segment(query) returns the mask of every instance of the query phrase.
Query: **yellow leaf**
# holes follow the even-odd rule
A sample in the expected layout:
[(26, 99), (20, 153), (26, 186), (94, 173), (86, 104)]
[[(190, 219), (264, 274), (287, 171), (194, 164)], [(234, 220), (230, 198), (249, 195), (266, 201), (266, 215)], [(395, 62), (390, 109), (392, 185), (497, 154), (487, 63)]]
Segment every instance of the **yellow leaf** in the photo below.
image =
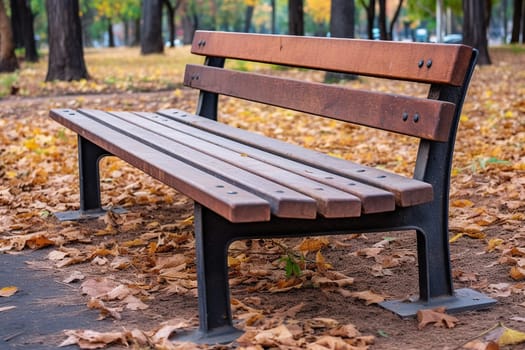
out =
[(467, 199), (458, 199), (451, 202), (451, 204), (452, 207), (458, 207), (460, 208), (471, 207), (475, 204), (473, 202)]
[(471, 238), (478, 239), (483, 239), (487, 236), (482, 232), (465, 232), (464, 234), (469, 237)]
[(507, 327), (503, 327), (505, 330), (501, 336), (498, 341), (498, 344), (502, 346), (519, 344), (525, 342), (525, 333), (508, 328)]
[(321, 252), (322, 251), (317, 251), (316, 256), (316, 264), (318, 269), (322, 271), (333, 268), (333, 266), (329, 263), (327, 263), (324, 257)]
[(496, 249), (496, 247), (500, 245), (504, 242), (503, 239), (498, 238), (494, 238), (489, 240), (488, 245), (486, 249), (487, 252), (491, 252)]
[(0, 289), (0, 297), (9, 297), (15, 294), (18, 290), (19, 289), (15, 286), (8, 286)]
[(449, 243), (453, 243), (460, 239), (463, 235), (463, 233), (459, 233), (453, 236), (453, 237), (449, 239)]
[(329, 242), (327, 238), (305, 238), (298, 247), (298, 251), (299, 250), (303, 252), (307, 252), (318, 251), (329, 244)]

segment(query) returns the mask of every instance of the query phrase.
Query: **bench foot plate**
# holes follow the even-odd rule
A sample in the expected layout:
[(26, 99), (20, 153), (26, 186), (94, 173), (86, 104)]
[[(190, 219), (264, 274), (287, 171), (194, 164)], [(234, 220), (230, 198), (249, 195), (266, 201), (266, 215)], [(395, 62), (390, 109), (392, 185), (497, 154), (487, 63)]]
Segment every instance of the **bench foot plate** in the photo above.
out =
[(242, 335), (244, 332), (232, 326), (226, 326), (208, 331), (207, 332), (200, 330), (191, 331), (177, 334), (169, 340), (176, 342), (190, 342), (198, 344), (227, 344), (232, 342)]
[[(84, 211), (79, 210), (73, 211), (67, 211), (54, 213), (54, 216), (60, 221), (77, 221), (81, 220), (94, 219), (102, 216), (106, 214), (109, 209), (101, 209), (90, 210)], [(111, 208), (110, 210), (117, 214), (122, 214), (128, 212), (123, 208), (118, 207), (116, 208)]]
[(448, 313), (456, 313), (464, 311), (483, 309), (487, 308), (495, 304), (496, 300), (488, 297), (483, 294), (468, 288), (457, 289), (454, 296), (436, 298), (429, 302), (417, 301), (413, 302), (407, 301), (388, 301), (378, 304), (382, 307), (393, 312), (402, 318), (407, 318), (416, 316), (417, 312), (422, 309), (433, 309), (439, 307), (445, 307)]

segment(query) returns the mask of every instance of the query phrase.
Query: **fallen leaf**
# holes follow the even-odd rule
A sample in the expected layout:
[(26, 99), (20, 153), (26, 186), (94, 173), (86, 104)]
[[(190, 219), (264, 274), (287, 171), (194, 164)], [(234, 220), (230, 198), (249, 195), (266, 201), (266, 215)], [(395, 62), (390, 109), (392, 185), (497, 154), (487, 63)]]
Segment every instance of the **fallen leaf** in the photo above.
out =
[(459, 321), (456, 317), (446, 314), (444, 308), (438, 308), (434, 309), (422, 309), (417, 312), (417, 318), (419, 323), (418, 325), (418, 329), (422, 329), (429, 324), (433, 323), (437, 326), (444, 326), (447, 328), (451, 328), (455, 327), (455, 324)]
[(86, 277), (80, 272), (78, 271), (73, 271), (68, 277), (63, 280), (64, 283), (71, 283), (82, 280)]
[(115, 343), (119, 343), (123, 345), (128, 346), (127, 332), (109, 332), (103, 333), (90, 330), (68, 330), (64, 333), (69, 337), (58, 346), (61, 347), (77, 344), (81, 349), (97, 349), (105, 347), (110, 344)]
[(375, 293), (369, 290), (365, 291), (357, 292), (350, 292), (344, 289), (340, 289), (338, 290), (340, 294), (346, 297), (352, 297), (360, 299), (364, 301), (366, 305), (377, 304), (382, 302), (385, 300), (384, 296)]
[(525, 333), (509, 328), (505, 326), (501, 323), (499, 323), (498, 326), (488, 333), (484, 338), (486, 340), (496, 342), (499, 346), (515, 345), (520, 344), (525, 342)]
[(0, 289), (0, 297), (9, 297), (15, 294), (18, 290), (19, 289), (15, 286), (8, 286)]

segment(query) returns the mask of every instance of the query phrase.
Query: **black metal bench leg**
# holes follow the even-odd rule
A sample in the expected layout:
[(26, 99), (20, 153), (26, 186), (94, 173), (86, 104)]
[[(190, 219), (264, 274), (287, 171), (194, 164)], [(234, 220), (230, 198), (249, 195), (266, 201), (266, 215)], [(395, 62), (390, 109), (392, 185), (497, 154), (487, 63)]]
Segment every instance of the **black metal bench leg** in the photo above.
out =
[(198, 343), (213, 344), (222, 344), (231, 342), (240, 336), (243, 332), (233, 327), (230, 300), (227, 260), (227, 250), (233, 236), (228, 231), (229, 222), (195, 202), (195, 230), (197, 265), (198, 294), (199, 310), (199, 330), (179, 337), (175, 340), (187, 340)]
[(88, 140), (78, 135), (78, 152), (79, 174), (80, 202), (80, 210), (76, 211), (70, 211), (55, 213), (55, 216), (61, 221), (69, 221), (92, 218), (98, 217), (105, 214), (106, 211), (101, 207), (100, 190), (99, 163), (102, 158), (111, 154)]
[(417, 310), (440, 307), (444, 307), (450, 313), (487, 308), (495, 303), (495, 300), (471, 289), (465, 288), (454, 291), (451, 270), (449, 250), (448, 224), (446, 220), (436, 219), (436, 212), (428, 211), (428, 207), (426, 212), (435, 218), (428, 217), (422, 220), (422, 228), (417, 230), (418, 265), (419, 271), (419, 300), (414, 302), (398, 301), (388, 301), (380, 304), (381, 306), (390, 310), (402, 317), (411, 317), (417, 314)]

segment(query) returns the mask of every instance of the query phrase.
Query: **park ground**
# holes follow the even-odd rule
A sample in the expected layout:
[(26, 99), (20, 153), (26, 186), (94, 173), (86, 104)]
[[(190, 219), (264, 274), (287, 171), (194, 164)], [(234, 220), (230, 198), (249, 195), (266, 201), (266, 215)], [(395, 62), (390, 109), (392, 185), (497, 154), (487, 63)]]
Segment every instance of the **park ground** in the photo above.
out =
[[(154, 111), (173, 107), (194, 111), (197, 93), (181, 86), (184, 63), (201, 60), (190, 56), (187, 48), (169, 49), (165, 55), (141, 57), (136, 49), (86, 50), (86, 60), (92, 80), (45, 83), (46, 57), (36, 64), (23, 64), (19, 73), (1, 76), (0, 145), (0, 273), (9, 283), (0, 280), (0, 344), (8, 349), (54, 348), (67, 339), (86, 348), (123, 348), (125, 344), (137, 349), (195, 349), (195, 344), (167, 343), (167, 337), (197, 325), (197, 303), (192, 228), (192, 204), (190, 200), (117, 159), (105, 158), (100, 171), (104, 205), (126, 208), (126, 214), (109, 213), (99, 220), (60, 224), (51, 213), (78, 208), (76, 136), (48, 118), (50, 108), (89, 108)], [(247, 333), (235, 344), (207, 348), (284, 349), (498, 349), (525, 349), (525, 252), (525, 49), (521, 47), (493, 48), (491, 66), (477, 67), (463, 111), (456, 145), (450, 198), (450, 239), (455, 288), (473, 288), (497, 299), (498, 304), (490, 309), (453, 315), (439, 314), (427, 325), (415, 319), (403, 320), (376, 305), (382, 299), (402, 299), (417, 294), (417, 269), (415, 261), (415, 233), (409, 232), (337, 236), (305, 240), (263, 240), (234, 243), (229, 252), (234, 318)], [(328, 153), (405, 174), (411, 174), (416, 147), (409, 137), (398, 137), (286, 111), (227, 99), (220, 115), (224, 122)], [(344, 83), (353, 88), (364, 84), (381, 91), (413, 89), (424, 94), (423, 88), (394, 82), (388, 85), (366, 78)], [(46, 323), (55, 310), (61, 312), (64, 322), (53, 321), (57, 327), (30, 327), (24, 321), (32, 317), (31, 324)], [(295, 260), (302, 266), (299, 277), (286, 277), (286, 261)], [(322, 80), (320, 73), (276, 70), (274, 74), (293, 74), (313, 80)], [(273, 69), (265, 66), (242, 66), (241, 69)], [(58, 294), (44, 295), (45, 285)], [(33, 294), (37, 299), (27, 304), (24, 299)], [(7, 333), (11, 326), (18, 323), (22, 326)], [(76, 307), (68, 316), (66, 306)]]

